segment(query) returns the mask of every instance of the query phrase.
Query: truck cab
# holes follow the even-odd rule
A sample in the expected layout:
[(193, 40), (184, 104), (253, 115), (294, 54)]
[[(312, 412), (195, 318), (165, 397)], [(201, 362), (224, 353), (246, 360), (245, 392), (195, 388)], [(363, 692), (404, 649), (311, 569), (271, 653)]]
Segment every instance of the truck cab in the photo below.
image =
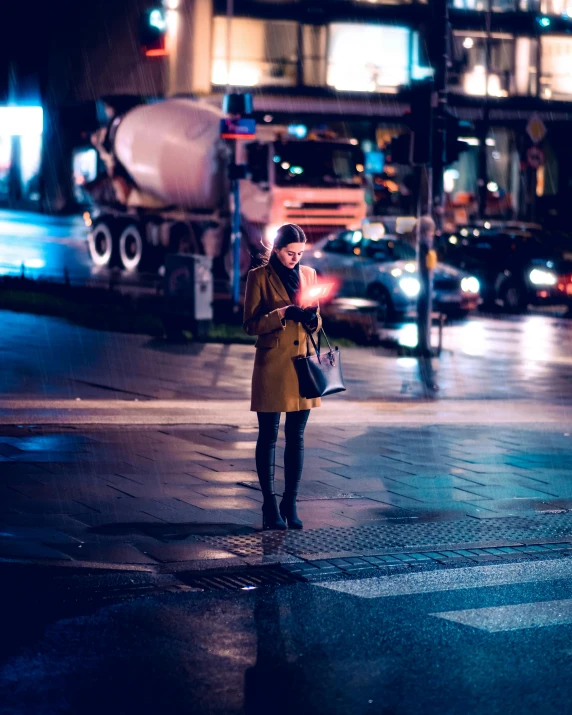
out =
[(251, 240), (253, 235), (267, 246), (272, 245), (277, 228), (284, 223), (295, 223), (303, 228), (310, 241), (314, 242), (335, 229), (358, 223), (366, 216), (365, 192), (363, 179), (364, 159), (362, 152), (351, 140), (285, 140), (279, 136), (273, 140), (266, 140), (262, 137), (239, 148), (239, 159), (248, 165), (250, 178), (241, 181), (241, 208), (244, 222)]

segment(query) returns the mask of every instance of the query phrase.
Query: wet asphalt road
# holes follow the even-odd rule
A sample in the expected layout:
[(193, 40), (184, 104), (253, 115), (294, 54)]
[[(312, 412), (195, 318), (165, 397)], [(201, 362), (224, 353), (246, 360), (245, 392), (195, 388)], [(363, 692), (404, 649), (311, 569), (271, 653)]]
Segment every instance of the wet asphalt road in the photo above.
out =
[(149, 274), (129, 273), (95, 267), (90, 258), (87, 240), (87, 229), (82, 216), (48, 216), (12, 211), (0, 211), (0, 276), (19, 276), (23, 274), (29, 279), (39, 279), (57, 283), (68, 283), (73, 285), (105, 287), (112, 281), (115, 285), (118, 281), (128, 288), (155, 285), (156, 276)]
[[(572, 684), (569, 674), (572, 655), (571, 562), (567, 557), (553, 560), (442, 569), (324, 584), (299, 584), (248, 591), (159, 593), (103, 603), (92, 575), (88, 594), (81, 576), (63, 576), (57, 585), (44, 575), (41, 596), (33, 574), (18, 580), (23, 591), (1, 594), (3, 643), (0, 649), (0, 714), (5, 715), (73, 715), (147, 713), (287, 714), (436, 713), (569, 713)], [(111, 599), (152, 577), (130, 574), (98, 577)], [(34, 608), (13, 610), (15, 599)]]
[(81, 216), (63, 217), (33, 216), (22, 212), (0, 211), (0, 275), (21, 275), (22, 271), (30, 278), (43, 278), (63, 283), (66, 274), (73, 283), (84, 283), (92, 277), (94, 270), (90, 260), (87, 244), (87, 230)]

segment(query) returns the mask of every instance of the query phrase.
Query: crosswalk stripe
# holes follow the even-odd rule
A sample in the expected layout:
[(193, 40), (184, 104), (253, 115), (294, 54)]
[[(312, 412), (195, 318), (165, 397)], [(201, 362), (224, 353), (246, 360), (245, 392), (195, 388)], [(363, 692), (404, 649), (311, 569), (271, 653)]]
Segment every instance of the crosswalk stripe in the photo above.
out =
[(567, 624), (572, 623), (572, 600), (556, 600), (551, 601), (475, 609), (434, 613), (430, 615), (492, 633), (497, 632)]
[(498, 564), (483, 566), (463, 567), (395, 576), (383, 576), (357, 580), (347, 580), (315, 583), (316, 586), (364, 598), (375, 598), (410, 595), (453, 590), (480, 588), (484, 587), (567, 579), (572, 577), (572, 559), (537, 561), (512, 564)]

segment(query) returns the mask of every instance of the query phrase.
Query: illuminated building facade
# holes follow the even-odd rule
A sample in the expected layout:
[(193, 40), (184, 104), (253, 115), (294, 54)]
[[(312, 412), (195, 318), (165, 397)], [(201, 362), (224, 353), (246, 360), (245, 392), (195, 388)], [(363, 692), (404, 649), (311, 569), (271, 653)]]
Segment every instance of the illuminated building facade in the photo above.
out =
[[(366, 172), (372, 184), (372, 213), (399, 212), (411, 209), (406, 168), (384, 166), (383, 147), (402, 126), (411, 84), (431, 76), (431, 60), (436, 53), (431, 2), (391, 0), (234, 0), (232, 19), (227, 19), (227, 0), (156, 0), (153, 26), (165, 29), (165, 45), (143, 53), (138, 23), (151, 4), (142, 0), (104, 0), (79, 4), (64, 0), (69, 7), (64, 24), (49, 31), (57, 49), (45, 48), (50, 61), (40, 70), (41, 100), (34, 103), (44, 108), (43, 149), (58, 130), (67, 154), (60, 167), (56, 156), (44, 165), (44, 193), (51, 195), (49, 206), (58, 209), (81, 195), (81, 182), (92, 178), (95, 159), (82, 128), (103, 120), (95, 101), (106, 95), (131, 95), (149, 99), (176, 94), (194, 94), (219, 104), (227, 84), (252, 91), (258, 121), (269, 125), (292, 126), (297, 133), (317, 127), (358, 139), (367, 154)], [(566, 225), (572, 217), (572, 144), (568, 139), (572, 108), (572, 0), (450, 0), (451, 31), (449, 81), (449, 110), (465, 123), (467, 151), (444, 174), (448, 205), (473, 213), (537, 220), (559, 219)], [(538, 142), (544, 162), (533, 168), (525, 160), (532, 142), (525, 128), (534, 114), (546, 125), (546, 135)], [(6, 181), (7, 147), (18, 143), (4, 133), (0, 138), (0, 204), (6, 204), (14, 182), (14, 169)], [(478, 205), (479, 186), (487, 186), (487, 200)], [(73, 182), (65, 179), (65, 166), (73, 166)], [(10, 102), (7, 90), (0, 104)], [(45, 17), (48, 26), (54, 27), (53, 18)]]

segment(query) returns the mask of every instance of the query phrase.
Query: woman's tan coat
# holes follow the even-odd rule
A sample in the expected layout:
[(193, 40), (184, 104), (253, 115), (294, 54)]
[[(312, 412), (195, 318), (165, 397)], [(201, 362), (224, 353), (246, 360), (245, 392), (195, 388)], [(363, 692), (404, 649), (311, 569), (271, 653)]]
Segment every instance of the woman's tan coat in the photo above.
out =
[[(252, 383), (251, 411), (260, 412), (290, 412), (310, 409), (321, 405), (321, 398), (305, 399), (300, 396), (297, 376), (293, 362), (294, 358), (307, 355), (307, 333), (302, 325), (290, 320), (281, 320), (278, 309), (292, 304), (287, 292), (277, 274), (271, 266), (268, 264), (252, 270), (248, 273), (244, 310), (244, 329), (248, 335), (258, 335)], [(310, 267), (300, 266), (301, 290), (316, 282), (316, 271)], [(321, 326), (321, 319), (318, 312), (318, 331)]]

